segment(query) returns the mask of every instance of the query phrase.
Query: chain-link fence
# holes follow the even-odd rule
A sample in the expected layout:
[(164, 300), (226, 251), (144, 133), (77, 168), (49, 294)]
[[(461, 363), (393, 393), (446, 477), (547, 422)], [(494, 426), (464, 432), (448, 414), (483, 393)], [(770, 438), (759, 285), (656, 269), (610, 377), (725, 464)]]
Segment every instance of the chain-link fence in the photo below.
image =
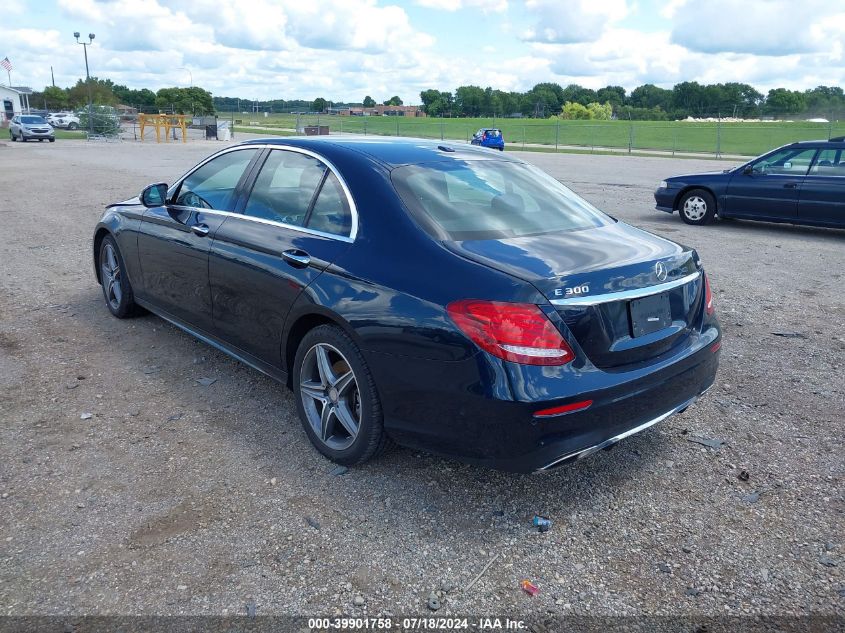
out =
[(542, 150), (576, 150), (673, 154), (698, 154), (718, 156), (755, 156), (777, 146), (800, 140), (813, 140), (845, 135), (845, 121), (817, 122), (737, 121), (582, 121), (519, 119), (479, 119), (382, 116), (352, 116), (305, 113), (230, 113), (219, 112), (218, 116), (229, 118), (235, 131), (287, 135), (313, 133), (402, 136), (468, 142), (476, 131), (483, 127), (495, 127), (501, 129), (508, 148)]

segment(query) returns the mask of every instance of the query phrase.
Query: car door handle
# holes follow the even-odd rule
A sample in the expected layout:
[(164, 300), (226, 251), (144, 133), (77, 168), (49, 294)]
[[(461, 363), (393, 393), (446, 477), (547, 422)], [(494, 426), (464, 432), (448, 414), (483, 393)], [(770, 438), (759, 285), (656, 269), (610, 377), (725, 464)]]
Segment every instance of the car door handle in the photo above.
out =
[(798, 185), (798, 183), (793, 183), (786, 183), (782, 186), (785, 188), (796, 188)]
[(310, 255), (303, 251), (296, 249), (292, 249), (282, 252), (282, 256), (284, 260), (294, 267), (299, 268), (304, 268), (309, 266), (311, 261)]
[(209, 227), (205, 224), (197, 224), (190, 227), (192, 232), (197, 236), (204, 237), (208, 235), (210, 231)]

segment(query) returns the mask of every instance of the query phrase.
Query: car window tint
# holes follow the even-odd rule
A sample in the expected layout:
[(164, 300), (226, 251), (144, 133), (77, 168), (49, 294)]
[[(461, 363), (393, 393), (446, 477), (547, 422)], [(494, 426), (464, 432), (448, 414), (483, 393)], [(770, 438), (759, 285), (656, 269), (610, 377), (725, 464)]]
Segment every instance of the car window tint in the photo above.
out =
[(836, 176), (845, 178), (845, 152), (841, 149), (825, 149), (820, 151), (818, 156), (810, 171), (810, 175), (829, 176)]
[(765, 174), (774, 175), (802, 175), (806, 174), (817, 150), (815, 148), (807, 149), (797, 149), (793, 148), (780, 150), (772, 154), (757, 161), (754, 166), (754, 170)]
[(475, 161), (455, 161), (404, 166), (393, 171), (392, 179), (403, 201), (413, 213), (426, 215), (431, 222), (421, 222), (428, 228), (432, 222), (453, 240), (498, 239), (559, 231), (570, 231), (600, 226), (610, 221), (605, 215), (557, 181), (536, 168), (521, 163), (479, 160)]
[(349, 236), (352, 228), (352, 216), (346, 195), (337, 177), (330, 171), (319, 193), (310, 216), (307, 227), (316, 230), (334, 235)]
[(304, 225), (308, 209), (326, 169), (325, 165), (315, 158), (295, 152), (283, 150), (273, 150), (265, 162), (250, 194), (244, 213), (249, 216), (299, 226)]
[(234, 191), (246, 168), (258, 150), (254, 149), (245, 149), (225, 153), (211, 160), (193, 172), (184, 180), (180, 186), (174, 203), (178, 205), (228, 211), (233, 211)]

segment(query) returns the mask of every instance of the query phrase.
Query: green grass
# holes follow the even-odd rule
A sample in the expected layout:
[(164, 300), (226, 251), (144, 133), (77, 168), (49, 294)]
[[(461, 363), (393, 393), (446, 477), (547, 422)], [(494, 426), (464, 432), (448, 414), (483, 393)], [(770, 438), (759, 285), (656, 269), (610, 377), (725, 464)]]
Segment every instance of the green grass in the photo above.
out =
[[(495, 126), (502, 129), (508, 147), (514, 149), (526, 145), (626, 148), (637, 150), (715, 153), (755, 156), (777, 146), (799, 140), (810, 140), (845, 135), (845, 122), (826, 124), (799, 122), (721, 123), (689, 123), (681, 121), (658, 122), (654, 121), (560, 121), (529, 119), (449, 119), (386, 117), (362, 117), (301, 115), (300, 125), (328, 125), (332, 133), (349, 133), (468, 140), (478, 128)], [(244, 122), (253, 121), (260, 127), (294, 131), (297, 123), (297, 115), (274, 115), (266, 117), (243, 116)], [(270, 133), (265, 130), (256, 130), (247, 126), (237, 126), (236, 131)]]
[(54, 131), (56, 139), (87, 139), (86, 132), (81, 130), (76, 130), (72, 131), (60, 129), (55, 129)]

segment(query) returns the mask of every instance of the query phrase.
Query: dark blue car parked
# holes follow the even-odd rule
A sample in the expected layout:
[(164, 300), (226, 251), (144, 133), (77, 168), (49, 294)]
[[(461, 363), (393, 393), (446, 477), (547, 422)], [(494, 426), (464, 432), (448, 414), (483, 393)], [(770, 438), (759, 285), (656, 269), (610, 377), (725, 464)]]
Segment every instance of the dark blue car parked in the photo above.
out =
[(343, 464), (358, 464), (378, 454), (390, 441), (503, 469), (526, 471), (544, 469), (591, 454), (685, 409), (715, 381), (721, 341), (709, 283), (696, 251), (607, 217), (550, 176), (519, 160), (466, 145), (370, 137), (255, 140), (229, 147), (206, 159), (173, 184), (151, 184), (137, 197), (108, 207), (94, 232), (93, 259), (108, 310), (120, 319), (146, 309), (291, 387), (307, 437), (324, 456)]
[(473, 136), (471, 140), (471, 144), (496, 149), (503, 151), (505, 147), (505, 143), (503, 135), (500, 129), (496, 128), (481, 128)]
[(675, 176), (662, 182), (654, 194), (658, 210), (671, 213), (677, 210), (683, 221), (689, 224), (701, 225), (711, 222), (715, 216), (830, 227), (845, 227), (845, 137), (838, 137), (825, 141), (805, 141), (783, 146), (734, 169), (717, 172)]

